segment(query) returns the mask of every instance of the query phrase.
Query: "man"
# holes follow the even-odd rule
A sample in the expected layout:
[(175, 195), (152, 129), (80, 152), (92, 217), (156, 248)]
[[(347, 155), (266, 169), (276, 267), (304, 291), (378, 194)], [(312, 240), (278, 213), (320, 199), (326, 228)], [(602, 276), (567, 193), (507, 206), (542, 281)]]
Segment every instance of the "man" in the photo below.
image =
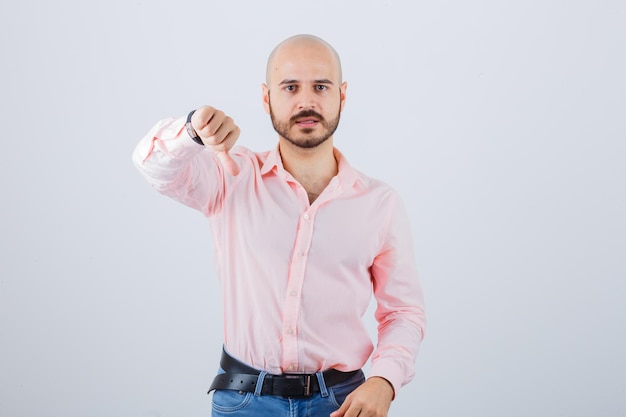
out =
[[(347, 83), (343, 82), (339, 57), (330, 45), (315, 36), (298, 35), (281, 42), (268, 58), (266, 80), (263, 86), (263, 104), (279, 137), (277, 149), (259, 153), (234, 145), (241, 133), (231, 117), (208, 105), (191, 112), (187, 118), (161, 120), (138, 145), (133, 156), (138, 168), (157, 190), (203, 212), (211, 220), (224, 303), (224, 350), (219, 373), (213, 381), (213, 416), (289, 416), (385, 417), (397, 390), (412, 379), (415, 358), (423, 335), (425, 323), (421, 288), (418, 282), (407, 214), (398, 196), (390, 187), (353, 169), (334, 146), (333, 136), (345, 103)], [(377, 302), (378, 344), (375, 352), (362, 320), (373, 292)], [(360, 370), (373, 353), (371, 371), (367, 381)]]

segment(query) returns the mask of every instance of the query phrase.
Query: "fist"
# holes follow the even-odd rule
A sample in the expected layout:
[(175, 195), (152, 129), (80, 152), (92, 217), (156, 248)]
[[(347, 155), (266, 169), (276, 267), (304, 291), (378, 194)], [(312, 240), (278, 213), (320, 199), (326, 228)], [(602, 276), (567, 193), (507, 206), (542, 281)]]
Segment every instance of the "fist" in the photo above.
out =
[(210, 106), (205, 106), (196, 110), (191, 119), (191, 125), (201, 139), (204, 145), (216, 153), (226, 171), (232, 175), (238, 175), (239, 169), (237, 165), (230, 155), (229, 150), (233, 147), (239, 136), (240, 130), (231, 117), (227, 116), (223, 111), (214, 108)]

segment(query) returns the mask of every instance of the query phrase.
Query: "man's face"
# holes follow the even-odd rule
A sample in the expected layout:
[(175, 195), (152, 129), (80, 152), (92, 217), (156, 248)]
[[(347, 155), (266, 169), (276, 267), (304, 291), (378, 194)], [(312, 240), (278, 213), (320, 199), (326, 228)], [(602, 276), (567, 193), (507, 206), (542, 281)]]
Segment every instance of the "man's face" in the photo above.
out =
[(312, 43), (305, 43), (285, 46), (277, 52), (268, 69), (268, 82), (264, 87), (264, 106), (271, 117), (274, 128), (281, 138), (301, 148), (315, 148), (332, 136), (338, 125), (345, 98), (346, 83), (341, 84), (339, 65), (331, 51), (323, 45)]

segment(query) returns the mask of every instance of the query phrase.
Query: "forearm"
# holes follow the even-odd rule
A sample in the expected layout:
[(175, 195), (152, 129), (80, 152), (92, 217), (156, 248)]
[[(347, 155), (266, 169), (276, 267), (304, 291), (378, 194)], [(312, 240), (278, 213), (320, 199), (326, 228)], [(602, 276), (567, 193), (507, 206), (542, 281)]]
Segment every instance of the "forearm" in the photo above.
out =
[(423, 336), (424, 326), (424, 318), (423, 311), (418, 306), (407, 311), (393, 314), (389, 321), (380, 323), (378, 331), (378, 342), (377, 347), (372, 357), (372, 365), (369, 377), (379, 376), (387, 380), (392, 386), (395, 393), (404, 385), (411, 381), (414, 376), (414, 368), (416, 359)]
[(143, 137), (136, 147), (133, 153), (133, 162), (139, 171), (156, 190), (189, 206), (207, 212), (211, 199), (215, 199), (216, 192), (219, 188), (219, 170), (215, 168), (214, 156), (192, 140), (186, 131), (184, 118), (161, 120)]

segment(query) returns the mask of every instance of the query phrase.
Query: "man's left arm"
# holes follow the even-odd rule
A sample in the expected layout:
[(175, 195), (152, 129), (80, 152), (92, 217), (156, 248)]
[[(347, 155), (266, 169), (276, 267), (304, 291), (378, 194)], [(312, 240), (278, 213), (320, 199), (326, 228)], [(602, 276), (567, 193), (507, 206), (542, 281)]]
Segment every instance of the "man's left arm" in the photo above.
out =
[(426, 322), (425, 317), (423, 295), (417, 272), (412, 236), (407, 211), (395, 192), (388, 206), (388, 219), (384, 243), (371, 268), (374, 293), (377, 303), (375, 315), (378, 325), (378, 343), (373, 355), (370, 376), (367, 381), (349, 395), (344, 403), (331, 417), (384, 417), (400, 387), (411, 381), (414, 375), (414, 364), (424, 334)]

